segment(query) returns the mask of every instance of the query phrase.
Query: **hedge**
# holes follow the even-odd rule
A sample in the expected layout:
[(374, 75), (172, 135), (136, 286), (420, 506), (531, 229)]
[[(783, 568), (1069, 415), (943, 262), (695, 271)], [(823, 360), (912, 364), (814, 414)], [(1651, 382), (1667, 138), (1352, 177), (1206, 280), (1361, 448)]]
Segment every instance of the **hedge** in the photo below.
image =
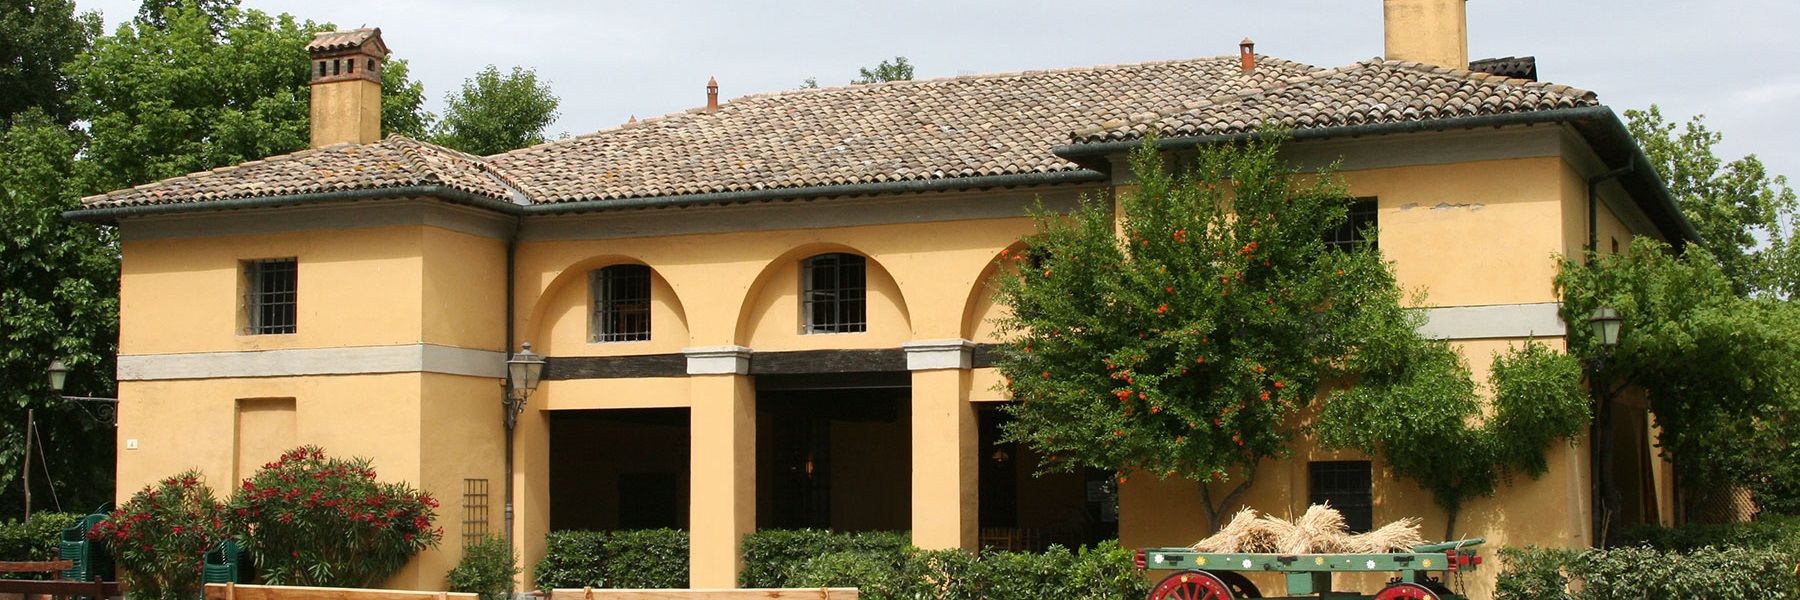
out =
[[(813, 529), (792, 530), (762, 530), (747, 536), (742, 543), (744, 566), (740, 576), (740, 586), (754, 588), (775, 588), (796, 587), (795, 573), (808, 561), (836, 553), (848, 552), (876, 557), (898, 568), (912, 544), (907, 533), (883, 532), (842, 533)], [(848, 559), (833, 559), (842, 563)]]
[(546, 536), (546, 555), (534, 567), (533, 580), (539, 590), (581, 587), (647, 589), (688, 587), (689, 536), (685, 531), (670, 529), (612, 531), (555, 531)]
[(1529, 547), (1501, 549), (1502, 570), (1496, 591), (1496, 600), (1621, 600), (1703, 598), (1711, 600), (1760, 599), (1800, 599), (1800, 581), (1796, 577), (1796, 555), (1780, 550), (1706, 546), (1688, 553), (1640, 546), (1580, 551)]
[[(8, 520), (0, 523), (0, 561), (39, 561), (56, 560), (58, 553), (58, 543), (62, 529), (74, 526), (83, 515), (77, 513), (39, 512), (34, 514), (26, 521)], [(0, 574), (0, 578), (42, 578), (42, 576), (17, 573)]]
[(1800, 516), (1763, 515), (1755, 522), (1736, 524), (1692, 524), (1674, 528), (1654, 526), (1641, 526), (1629, 528), (1621, 532), (1621, 545), (1646, 546), (1664, 550), (1690, 552), (1708, 546), (1722, 547), (1731, 546), (1748, 548), (1782, 550), (1800, 556)]

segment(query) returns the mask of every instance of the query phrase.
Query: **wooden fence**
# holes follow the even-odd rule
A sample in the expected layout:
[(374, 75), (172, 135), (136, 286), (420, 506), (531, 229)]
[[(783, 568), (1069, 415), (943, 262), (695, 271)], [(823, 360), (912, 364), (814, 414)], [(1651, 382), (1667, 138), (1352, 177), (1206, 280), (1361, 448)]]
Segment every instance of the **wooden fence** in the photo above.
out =
[(470, 593), (342, 588), (283, 586), (242, 585), (228, 583), (206, 585), (205, 600), (478, 600), (478, 594)]

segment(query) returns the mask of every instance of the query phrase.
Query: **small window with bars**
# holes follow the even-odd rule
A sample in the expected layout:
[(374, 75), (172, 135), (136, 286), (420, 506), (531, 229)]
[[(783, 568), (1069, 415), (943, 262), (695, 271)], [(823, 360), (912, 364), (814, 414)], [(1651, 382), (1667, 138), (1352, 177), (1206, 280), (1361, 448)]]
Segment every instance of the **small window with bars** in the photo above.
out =
[(1352, 202), (1348, 212), (1348, 218), (1338, 226), (1326, 232), (1325, 241), (1328, 246), (1334, 249), (1346, 251), (1367, 249), (1372, 250), (1378, 249), (1378, 240), (1367, 235), (1375, 233), (1378, 223), (1378, 205), (1376, 199), (1359, 199)]
[(297, 329), (297, 261), (293, 258), (248, 261), (244, 263), (245, 283), (245, 322), (244, 333), (248, 335), (293, 334)]
[(591, 342), (603, 342), (643, 341), (651, 339), (651, 281), (650, 270), (646, 265), (611, 265), (591, 273), (592, 304)]
[(1314, 461), (1309, 463), (1309, 504), (1328, 504), (1342, 515), (1348, 528), (1355, 533), (1368, 532), (1372, 527), (1372, 469), (1370, 461)]
[(804, 332), (808, 334), (821, 333), (853, 333), (866, 331), (866, 262), (863, 256), (844, 253), (834, 253), (813, 256), (802, 263)]
[(465, 479), (463, 494), (463, 538), (466, 545), (481, 542), (489, 533), (489, 485), (487, 479)]

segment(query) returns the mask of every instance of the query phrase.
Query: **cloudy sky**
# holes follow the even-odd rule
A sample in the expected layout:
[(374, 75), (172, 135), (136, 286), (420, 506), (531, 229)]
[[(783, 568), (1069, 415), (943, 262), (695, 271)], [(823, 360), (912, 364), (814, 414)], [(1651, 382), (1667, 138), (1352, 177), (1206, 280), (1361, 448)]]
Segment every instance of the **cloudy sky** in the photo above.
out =
[[(1255, 39), (1259, 52), (1321, 66), (1334, 66), (1382, 54), (1382, 14), (1380, 0), (1096, 1), (930, 0), (871, 2), (856, 0), (716, 1), (652, 0), (633, 2), (549, 0), (244, 0), (247, 7), (348, 27), (379, 26), (396, 56), (407, 59), (437, 109), (444, 94), (486, 64), (534, 68), (562, 100), (561, 116), (551, 132), (583, 133), (641, 117), (679, 111), (704, 104), (705, 80), (716, 75), (724, 98), (796, 87), (809, 76), (828, 86), (844, 84), (862, 67), (902, 54), (917, 66), (917, 78), (1234, 54), (1240, 38)], [(1780, 173), (1800, 176), (1800, 138), (1793, 127), (1800, 105), (1800, 48), (1792, 27), (1800, 21), (1800, 2), (1786, 0), (1471, 0), (1468, 5), (1471, 57), (1535, 55), (1542, 79), (1593, 90), (1616, 111), (1658, 104), (1676, 119), (1702, 113), (1726, 137), (1722, 152), (1731, 157), (1755, 152)], [(110, 29), (134, 14), (139, 0), (76, 0), (82, 10), (101, 10)]]

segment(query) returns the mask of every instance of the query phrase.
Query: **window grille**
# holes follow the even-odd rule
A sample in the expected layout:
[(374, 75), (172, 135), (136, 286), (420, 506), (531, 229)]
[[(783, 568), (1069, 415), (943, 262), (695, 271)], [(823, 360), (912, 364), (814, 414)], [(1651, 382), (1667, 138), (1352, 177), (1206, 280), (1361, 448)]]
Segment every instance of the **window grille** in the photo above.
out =
[(297, 260), (292, 258), (249, 261), (245, 264), (247, 324), (245, 333), (253, 335), (276, 334), (291, 334), (297, 331)]
[(489, 510), (488, 479), (465, 479), (463, 495), (463, 525), (462, 532), (465, 545), (472, 544), (480, 541), (489, 534), (488, 520)]
[(866, 331), (866, 262), (863, 256), (843, 253), (822, 254), (806, 259), (803, 264), (803, 312), (805, 319), (805, 333), (849, 333)]
[(1349, 251), (1366, 249), (1373, 250), (1378, 249), (1378, 239), (1366, 238), (1365, 234), (1373, 233), (1378, 224), (1378, 208), (1376, 199), (1358, 199), (1351, 204), (1346, 221), (1325, 234), (1325, 242), (1333, 249)]
[(651, 339), (651, 292), (650, 269), (642, 265), (615, 265), (593, 271), (591, 285), (593, 301), (591, 331), (591, 341), (599, 342), (643, 341)]
[(1309, 464), (1309, 504), (1328, 504), (1342, 514), (1349, 530), (1359, 533), (1369, 531), (1372, 527), (1372, 469), (1370, 461), (1314, 461)]

